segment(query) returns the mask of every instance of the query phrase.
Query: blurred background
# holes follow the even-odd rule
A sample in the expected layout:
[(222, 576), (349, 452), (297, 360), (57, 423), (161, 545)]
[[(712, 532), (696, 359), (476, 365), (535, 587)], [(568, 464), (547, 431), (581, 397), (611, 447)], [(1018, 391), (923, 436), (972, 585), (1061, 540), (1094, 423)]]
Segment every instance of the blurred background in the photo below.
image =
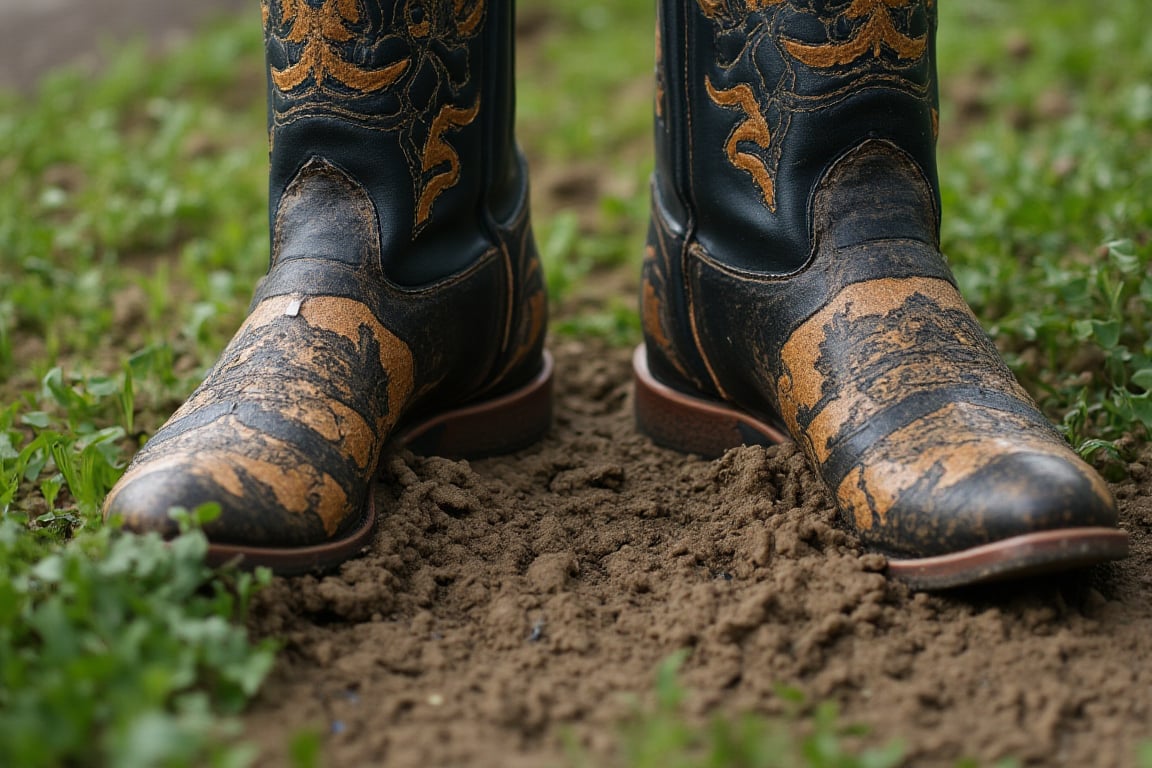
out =
[(207, 19), (256, 5), (257, 0), (47, 0), (0, 0), (0, 87), (27, 91), (37, 76), (47, 70), (63, 64), (94, 68), (106, 59), (118, 43), (128, 39), (148, 38), (159, 52), (187, 39), (193, 30)]

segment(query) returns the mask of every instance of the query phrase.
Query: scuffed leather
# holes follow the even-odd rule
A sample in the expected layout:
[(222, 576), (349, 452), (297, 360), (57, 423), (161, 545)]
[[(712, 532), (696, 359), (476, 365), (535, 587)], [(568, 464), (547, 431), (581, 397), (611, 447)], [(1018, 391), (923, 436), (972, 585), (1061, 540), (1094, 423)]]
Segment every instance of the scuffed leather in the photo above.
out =
[[(860, 0), (851, 3), (820, 0), (690, 0), (659, 3), (661, 51), (657, 77), (663, 102), (657, 105), (655, 186), (660, 206), (670, 213), (670, 226), (687, 230), (692, 240), (736, 267), (768, 274), (784, 274), (799, 270), (811, 255), (811, 222), (807, 213), (811, 189), (840, 154), (865, 139), (889, 140), (910, 154), (935, 186), (936, 81), (933, 51), (937, 17), (931, 3)], [(833, 59), (826, 67), (804, 62), (801, 45)], [(767, 181), (771, 187), (771, 201), (765, 200)]]
[[(511, 139), (510, 58), (504, 45), (511, 33), (510, 4), (480, 1), (423, 3), (419, 22), (412, 14), (418, 3), (376, 1), (270, 0), (266, 5), (272, 144), (271, 268), (257, 287), (248, 318), (200, 387), (141, 450), (105, 503), (105, 516), (120, 516), (130, 530), (175, 533), (168, 509), (216, 502), (223, 513), (205, 529), (213, 543), (278, 548), (317, 546), (347, 536), (367, 519), (369, 487), (388, 437), (425, 416), (519, 388), (540, 371), (546, 320), (545, 285), (530, 228), (523, 165)], [(452, 128), (458, 103), (477, 105), (466, 125)], [(337, 72), (331, 57), (347, 66)]]
[[(266, 54), (269, 67), (269, 126), (271, 147), (270, 206), (277, 212), (281, 195), (306, 163), (318, 154), (362, 183), (379, 214), (382, 264), (385, 274), (398, 285), (421, 286), (465, 268), (494, 238), (493, 222), (512, 219), (523, 191), (523, 167), (513, 139), (511, 63), (512, 3), (505, 0), (264, 0)], [(453, 221), (452, 227), (432, 226), (434, 221)], [(296, 71), (302, 80), (275, 75)]]
[[(939, 249), (939, 200), (933, 150), (935, 128), (934, 9), (926, 2), (846, 3), (760, 0), (756, 2), (661, 3), (661, 70), (657, 169), (653, 182), (653, 214), (642, 278), (642, 312), (649, 367), (658, 380), (686, 392), (727, 401), (789, 431), (824, 479), (845, 520), (871, 548), (904, 558), (944, 554), (1021, 534), (1064, 527), (1116, 525), (1116, 507), (1103, 480), (1074, 454), (1017, 383), (963, 300)], [(745, 84), (756, 96), (755, 108), (737, 113), (712, 97)], [(742, 127), (750, 111), (758, 110), (776, 133), (762, 147), (755, 129)], [(831, 66), (781, 65), (790, 47)]]

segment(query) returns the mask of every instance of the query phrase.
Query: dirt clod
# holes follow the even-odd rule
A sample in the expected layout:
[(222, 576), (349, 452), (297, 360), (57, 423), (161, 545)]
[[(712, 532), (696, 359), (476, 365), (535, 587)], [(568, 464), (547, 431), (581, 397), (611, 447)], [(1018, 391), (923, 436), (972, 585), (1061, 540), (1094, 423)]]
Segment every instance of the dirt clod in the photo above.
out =
[(248, 719), (250, 733), (264, 745), (268, 764), (283, 764), (287, 734), (305, 726), (324, 733), (328, 765), (473, 766), (564, 765), (561, 733), (570, 732), (597, 755), (610, 748), (614, 731), (630, 711), (629, 696), (650, 691), (658, 664), (680, 648), (691, 649), (682, 673), (690, 714), (779, 712), (778, 685), (799, 689), (810, 701), (836, 700), (845, 722), (870, 725), (874, 743), (903, 739), (911, 766), (951, 766), (966, 756), (988, 763), (1010, 755), (1026, 765), (1131, 766), (1139, 743), (1151, 736), (1152, 690), (1152, 582), (1149, 578), (1152, 495), (1147, 456), (1116, 491), (1134, 544), (1134, 556), (1121, 564), (1042, 580), (934, 595), (918, 594), (883, 576), (884, 558), (863, 551), (839, 524), (827, 496), (795, 446), (740, 448), (715, 461), (696, 460), (656, 447), (633, 431), (628, 400), (604, 395), (628, 379), (628, 353), (587, 342), (557, 346), (557, 425), (546, 441), (517, 455), (469, 463), (401, 454), (387, 459), (377, 497), (382, 516), (374, 546), (334, 575), (278, 580), (258, 599), (255, 629), (289, 639), (276, 672)]

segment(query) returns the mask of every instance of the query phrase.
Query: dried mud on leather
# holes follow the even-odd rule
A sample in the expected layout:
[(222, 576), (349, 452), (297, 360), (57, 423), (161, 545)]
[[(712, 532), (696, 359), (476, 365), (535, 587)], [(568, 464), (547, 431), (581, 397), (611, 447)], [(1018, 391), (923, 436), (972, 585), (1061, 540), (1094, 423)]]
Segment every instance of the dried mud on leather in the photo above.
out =
[(824, 491), (794, 447), (736, 449), (717, 461), (694, 460), (654, 446), (631, 430), (628, 351), (589, 341), (556, 342), (558, 398), (555, 428), (543, 444), (512, 456), (468, 463), (400, 455), (387, 460), (377, 498), (382, 517), (375, 542), (365, 555), (327, 576), (277, 579), (254, 606), (253, 628), (285, 640), (278, 667), (246, 720), (267, 764), (284, 764), (290, 734), (306, 726), (322, 732), (327, 765), (452, 766), (565, 765), (561, 734), (571, 733), (595, 756), (605, 756), (636, 695), (650, 693), (656, 665), (679, 648), (693, 649), (682, 674), (691, 715), (781, 710), (774, 687), (794, 685), (814, 701), (836, 700), (846, 722), (870, 725), (874, 743), (903, 738), (911, 765), (950, 765), (968, 755), (984, 763), (1009, 755), (1028, 765), (1130, 765), (1142, 740), (1152, 737), (1152, 545), (1152, 451), (1115, 487), (1135, 554), (1123, 563), (1056, 578), (941, 595), (916, 594), (881, 575), (882, 558), (862, 552), (837, 523)]

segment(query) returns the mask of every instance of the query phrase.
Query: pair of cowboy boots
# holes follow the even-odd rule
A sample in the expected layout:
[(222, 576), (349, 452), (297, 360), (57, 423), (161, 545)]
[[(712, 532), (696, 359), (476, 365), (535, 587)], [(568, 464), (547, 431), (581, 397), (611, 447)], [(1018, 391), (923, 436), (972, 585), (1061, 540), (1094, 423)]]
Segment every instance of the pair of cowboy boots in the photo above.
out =
[[(710, 457), (741, 443), (799, 442), (864, 545), (888, 555), (890, 572), (922, 588), (939, 588), (1123, 557), (1128, 549), (1108, 487), (1066, 445), (1014, 379), (959, 294), (939, 250), (939, 203), (934, 155), (937, 120), (933, 0), (662, 0), (659, 5), (653, 205), (641, 296), (645, 343), (634, 355), (637, 426), (660, 444)], [(367, 544), (375, 518), (370, 485), (386, 443), (463, 458), (517, 450), (549, 429), (552, 364), (544, 348), (546, 296), (527, 215), (526, 171), (513, 137), (512, 8), (505, 0), (264, 0), (271, 148), (271, 266), (256, 291), (249, 317), (201, 386), (138, 454), (105, 505), (131, 529), (173, 531), (167, 509), (216, 502), (223, 513), (207, 527), (212, 556), (294, 572), (337, 564)]]

